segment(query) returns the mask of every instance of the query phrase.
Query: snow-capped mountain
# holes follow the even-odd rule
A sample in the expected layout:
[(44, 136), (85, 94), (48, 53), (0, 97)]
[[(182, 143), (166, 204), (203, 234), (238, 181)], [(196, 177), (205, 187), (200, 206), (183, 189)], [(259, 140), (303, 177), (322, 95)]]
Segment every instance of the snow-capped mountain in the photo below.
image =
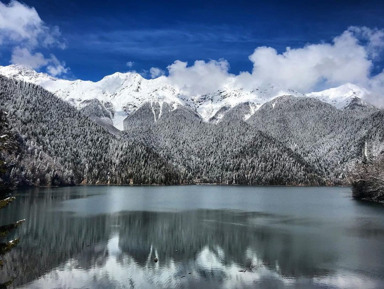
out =
[(334, 88), (332, 88), (317, 92), (308, 93), (306, 96), (316, 98), (324, 102), (329, 103), (339, 109), (343, 109), (347, 107), (355, 98), (364, 99), (369, 93), (369, 91), (356, 85), (348, 83), (341, 86)]
[(122, 122), (127, 115), (135, 111), (144, 103), (150, 101), (166, 102), (175, 106), (184, 104), (180, 98), (178, 90), (166, 83), (165, 77), (160, 77), (153, 80), (148, 80), (136, 73), (115, 73), (105, 77), (97, 82), (78, 80), (73, 81), (54, 78), (44, 73), (38, 73), (25, 67), (17, 65), (12, 65), (5, 67), (0, 67), (0, 74), (15, 79), (33, 83), (41, 86), (79, 109), (83, 108), (88, 104), (90, 100), (96, 99), (113, 113), (113, 125), (122, 130)]
[(206, 94), (188, 97), (177, 87), (171, 84), (165, 75), (154, 79), (145, 79), (140, 74), (131, 72), (123, 73), (118, 72), (107, 76), (96, 82), (91, 81), (58, 79), (43, 73), (39, 73), (31, 69), (18, 65), (0, 67), (0, 74), (7, 77), (36, 84), (41, 86), (81, 110), (89, 104), (91, 100), (98, 100), (103, 107), (111, 112), (113, 125), (118, 129), (123, 130), (123, 120), (146, 102), (163, 104), (167, 103), (174, 109), (180, 106), (186, 106), (197, 112), (204, 121), (210, 121), (219, 122), (226, 112), (242, 103), (249, 103), (249, 108), (242, 118), (246, 120), (265, 103), (278, 96), (285, 95), (293, 95), (299, 97), (313, 97), (331, 104), (339, 109), (345, 109), (356, 98), (363, 99), (370, 92), (353, 84), (346, 84), (342, 86), (322, 91), (305, 94), (292, 90), (288, 90), (276, 92), (276, 88), (270, 87), (249, 91), (242, 89), (232, 89), (220, 90)]
[[(22, 153), (10, 155), (8, 162), (17, 164), (8, 170), (9, 179), (16, 183), (56, 185), (60, 184), (99, 183), (123, 184), (178, 183), (267, 184), (293, 185), (347, 184), (347, 177), (356, 164), (364, 158), (373, 158), (384, 153), (384, 111), (366, 106), (355, 96), (346, 108), (341, 110), (316, 98), (290, 92), (272, 99), (259, 106), (265, 99), (253, 97), (258, 92), (222, 91), (204, 96), (186, 98), (181, 93), (172, 105), (165, 101), (145, 96), (152, 101), (146, 101), (124, 119), (124, 132), (118, 131), (111, 124), (112, 113), (116, 108), (113, 103), (118, 96), (106, 98), (74, 99), (72, 105), (38, 85), (12, 79), (0, 75), (0, 112), (6, 111), (0, 135), (8, 135), (15, 140), (15, 147), (19, 146)], [(220, 109), (207, 121), (203, 121), (201, 113), (207, 110), (206, 118), (218, 108)], [(124, 86), (119, 84), (109, 90), (120, 91)], [(63, 81), (45, 78), (51, 83)], [(40, 76), (30, 72), (31, 79)]]

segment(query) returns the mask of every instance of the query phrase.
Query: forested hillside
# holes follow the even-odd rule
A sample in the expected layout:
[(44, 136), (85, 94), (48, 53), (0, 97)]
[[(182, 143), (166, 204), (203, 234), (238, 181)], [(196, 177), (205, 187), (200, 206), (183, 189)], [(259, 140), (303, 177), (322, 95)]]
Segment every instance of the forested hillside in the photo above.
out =
[[(156, 122), (153, 121), (153, 113), (147, 106), (143, 106), (125, 122), (128, 129), (125, 137), (132, 138), (145, 134), (147, 142), (151, 142), (160, 155), (179, 168), (184, 180), (191, 182), (207, 182), (231, 184), (319, 184), (326, 183), (309, 164), (299, 155), (266, 134), (254, 129), (245, 122), (221, 122), (217, 125), (204, 122), (198, 114), (185, 107), (181, 107), (174, 110), (164, 109)], [(140, 123), (134, 122), (136, 113), (139, 115)]]
[(204, 121), (197, 112), (186, 106), (173, 106), (164, 102), (146, 102), (124, 120), (124, 131), (120, 132), (110, 124), (111, 111), (107, 109), (96, 100), (90, 101), (84, 108), (79, 110), (40, 87), (32, 84), (0, 77), (1, 110), (8, 112), (6, 116), (9, 126), (2, 128), (14, 139), (16, 152), (11, 154), (2, 152), (2, 157), (8, 164), (4, 179), (17, 185), (113, 184), (169, 184), (194, 183), (297, 185), (348, 184), (348, 176), (355, 166), (362, 161), (364, 152), (373, 157), (384, 151), (384, 115), (382, 111), (357, 101), (344, 109), (338, 109), (331, 105), (313, 98), (304, 97), (282, 96), (264, 104), (248, 118), (243, 118), (254, 108), (247, 102), (230, 109), (210, 121)]
[[(371, 155), (377, 155), (383, 148), (382, 143), (383, 137), (378, 137), (384, 133), (384, 118), (378, 117), (383, 113), (372, 107), (358, 107), (342, 110), (313, 98), (297, 98), (290, 96), (283, 96), (265, 104), (247, 121), (250, 125), (272, 136), (293, 150), (314, 166), (316, 170), (325, 175), (327, 179), (334, 183), (339, 181), (343, 182), (348, 175), (353, 169), (356, 163), (361, 162), (364, 148), (367, 142), (370, 148), (367, 152)], [(376, 135), (379, 139), (373, 139)]]
[(8, 112), (9, 131), (18, 137), (20, 152), (13, 156), (3, 156), (15, 164), (7, 174), (12, 181), (19, 185), (58, 185), (83, 183), (88, 184), (100, 184), (104, 183), (121, 184), (131, 183), (138, 184), (165, 183), (164, 184), (179, 183), (178, 173), (163, 159), (150, 148), (143, 144), (135, 141), (122, 141), (91, 120), (67, 103), (59, 99), (42, 88), (32, 84), (0, 77), (0, 98), (1, 108)]

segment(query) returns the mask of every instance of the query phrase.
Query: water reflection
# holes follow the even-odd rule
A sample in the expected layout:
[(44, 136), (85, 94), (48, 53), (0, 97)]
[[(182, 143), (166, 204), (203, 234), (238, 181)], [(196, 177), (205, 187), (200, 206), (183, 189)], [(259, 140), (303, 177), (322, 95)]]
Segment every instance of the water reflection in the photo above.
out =
[(196, 210), (173, 212), (139, 211), (128, 211), (109, 214), (82, 216), (56, 209), (62, 206), (62, 200), (88, 197), (81, 193), (57, 194), (53, 192), (33, 194), (18, 198), (12, 209), (0, 213), (0, 221), (6, 223), (22, 218), (27, 218), (27, 222), (15, 233), (21, 237), (21, 244), (6, 256), (7, 262), (0, 276), (15, 276), (14, 286), (18, 288), (382, 288), (384, 273), (384, 242), (382, 214), (378, 220), (369, 215), (356, 216), (354, 223), (349, 222), (336, 226), (323, 219), (267, 212), (247, 212), (236, 210)]

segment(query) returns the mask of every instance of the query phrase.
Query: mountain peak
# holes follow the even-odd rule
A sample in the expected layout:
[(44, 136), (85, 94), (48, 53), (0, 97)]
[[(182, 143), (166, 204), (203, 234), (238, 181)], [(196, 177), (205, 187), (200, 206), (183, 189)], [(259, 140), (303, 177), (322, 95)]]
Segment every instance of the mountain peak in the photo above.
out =
[(325, 102), (329, 103), (333, 105), (339, 109), (343, 109), (347, 107), (355, 98), (364, 99), (369, 93), (369, 91), (357, 85), (350, 83), (346, 83), (346, 84), (333, 88), (328, 89), (321, 91), (309, 93), (306, 95), (309, 97), (313, 97)]
[(44, 79), (48, 79), (55, 80), (55, 78), (47, 74), (37, 72), (30, 67), (28, 66), (16, 64), (11, 64), (13, 65), (5, 66), (0, 66), (0, 74), (1, 74), (7, 77), (28, 82), (32, 82), (38, 84), (40, 84), (35, 81), (37, 80)]
[(124, 80), (129, 79), (141, 80), (145, 79), (138, 73), (134, 72), (115, 72), (115, 73), (108, 75), (104, 77), (99, 81), (102, 81), (112, 79), (120, 79)]

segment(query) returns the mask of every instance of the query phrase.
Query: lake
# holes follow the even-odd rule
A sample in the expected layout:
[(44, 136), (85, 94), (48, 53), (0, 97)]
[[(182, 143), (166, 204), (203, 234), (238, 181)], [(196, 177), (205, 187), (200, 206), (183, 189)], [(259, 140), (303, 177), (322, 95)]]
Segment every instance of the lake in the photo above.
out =
[(0, 224), (4, 225), (25, 218), (26, 222), (17, 229), (12, 237), (20, 237), (20, 244), (5, 256), (5, 265), (0, 271), (0, 284), (14, 277), (11, 288), (61, 288), (65, 289), (106, 288), (344, 288), (384, 288), (384, 206), (355, 201), (351, 197), (351, 188), (207, 186), (136, 187), (124, 186), (82, 186), (48, 189), (35, 189), (15, 192), (17, 199), (5, 209), (0, 210)]

